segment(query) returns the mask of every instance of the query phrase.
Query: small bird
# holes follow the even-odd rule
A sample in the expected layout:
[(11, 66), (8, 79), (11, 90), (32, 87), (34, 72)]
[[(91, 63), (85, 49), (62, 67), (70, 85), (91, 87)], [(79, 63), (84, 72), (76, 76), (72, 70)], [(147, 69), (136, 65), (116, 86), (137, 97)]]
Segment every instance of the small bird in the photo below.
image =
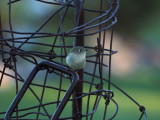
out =
[(79, 46), (75, 46), (77, 47), (72, 48), (68, 54), (66, 58), (66, 61), (67, 65), (75, 71), (80, 70), (78, 69), (83, 69), (85, 67), (86, 63), (86, 52), (87, 50), (83, 47)]

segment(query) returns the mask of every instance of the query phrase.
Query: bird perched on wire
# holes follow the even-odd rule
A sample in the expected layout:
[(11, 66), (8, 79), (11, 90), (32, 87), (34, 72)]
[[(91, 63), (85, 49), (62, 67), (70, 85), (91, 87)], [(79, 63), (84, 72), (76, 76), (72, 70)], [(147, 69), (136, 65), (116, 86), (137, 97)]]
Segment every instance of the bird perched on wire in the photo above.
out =
[(78, 71), (76, 70), (83, 69), (85, 67), (86, 63), (86, 52), (87, 50), (83, 47), (79, 46), (75, 46), (77, 47), (72, 48), (68, 54), (66, 58), (66, 62), (67, 64), (70, 68), (68, 69), (72, 68), (76, 73)]

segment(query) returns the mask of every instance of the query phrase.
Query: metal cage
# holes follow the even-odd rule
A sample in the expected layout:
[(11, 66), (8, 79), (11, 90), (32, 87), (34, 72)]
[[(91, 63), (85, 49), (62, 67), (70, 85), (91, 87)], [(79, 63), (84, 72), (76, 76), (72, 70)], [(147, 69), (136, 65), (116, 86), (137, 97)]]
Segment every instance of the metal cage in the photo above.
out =
[[(144, 106), (142, 106), (126, 93), (111, 81), (111, 57), (118, 51), (112, 50), (113, 32), (113, 28), (117, 20), (116, 14), (119, 7), (119, 0), (94, 0), (97, 6), (92, 8), (91, 4), (93, 0), (50, 0), (32, 0), (49, 6), (53, 6), (54, 10), (47, 17), (37, 28), (34, 32), (23, 32), (14, 30), (13, 23), (14, 19), (10, 16), (13, 14), (12, 9), (15, 4), (21, 3), (25, 0), (9, 0), (8, 4), (9, 16), (9, 29), (3, 29), (2, 20), (0, 23), (1, 60), (3, 63), (3, 70), (1, 70), (1, 76), (0, 83), (3, 82), (5, 76), (12, 78), (15, 82), (16, 94), (15, 98), (9, 108), (5, 111), (0, 111), (0, 118), (5, 120), (14, 119), (50, 119), (55, 120), (70, 119), (79, 120), (84, 119), (89, 120), (94, 120), (98, 118), (103, 120), (107, 119), (111, 120), (115, 118), (118, 112), (118, 107), (117, 100), (114, 100), (114, 93), (112, 90), (112, 86), (117, 89), (125, 95), (139, 107), (141, 113), (140, 120), (144, 114), (147, 120), (147, 117)], [(76, 46), (83, 46), (88, 49), (87, 58), (87, 65), (83, 70), (79, 70), (77, 75), (71, 70), (67, 71), (67, 66), (65, 62), (65, 58), (69, 50)], [(23, 65), (18, 63), (23, 60), (25, 63), (34, 66), (33, 70), (25, 78), (23, 73), (24, 69), (20, 72), (19, 67)], [(5, 69), (9, 69), (15, 74), (8, 74)], [(51, 24), (54, 28), (54, 30), (46, 30)], [(111, 110), (107, 107), (111, 105), (113, 109), (108, 113), (106, 112)], [(7, 34), (11, 37), (6, 38), (3, 34)], [(25, 97), (29, 94), (30, 100)], [(109, 46), (104, 46), (106, 42)]]

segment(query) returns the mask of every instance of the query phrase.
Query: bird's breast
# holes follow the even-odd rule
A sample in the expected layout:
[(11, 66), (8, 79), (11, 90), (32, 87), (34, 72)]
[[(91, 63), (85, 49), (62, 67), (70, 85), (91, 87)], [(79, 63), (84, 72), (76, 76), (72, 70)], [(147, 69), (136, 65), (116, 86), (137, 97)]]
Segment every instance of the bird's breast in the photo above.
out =
[(67, 65), (74, 69), (81, 69), (85, 66), (86, 62), (86, 60), (85, 55), (81, 55), (72, 53), (69, 53), (66, 58), (66, 61)]

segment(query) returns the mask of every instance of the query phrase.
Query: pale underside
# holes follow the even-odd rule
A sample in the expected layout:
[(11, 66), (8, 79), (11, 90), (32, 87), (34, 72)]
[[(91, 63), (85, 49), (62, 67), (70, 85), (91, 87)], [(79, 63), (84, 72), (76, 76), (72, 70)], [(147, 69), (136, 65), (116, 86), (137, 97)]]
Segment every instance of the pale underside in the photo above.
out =
[(79, 69), (83, 69), (85, 67), (86, 61), (85, 54), (83, 55), (78, 55), (73, 53), (69, 53), (66, 58), (66, 62), (68, 66), (76, 70)]

